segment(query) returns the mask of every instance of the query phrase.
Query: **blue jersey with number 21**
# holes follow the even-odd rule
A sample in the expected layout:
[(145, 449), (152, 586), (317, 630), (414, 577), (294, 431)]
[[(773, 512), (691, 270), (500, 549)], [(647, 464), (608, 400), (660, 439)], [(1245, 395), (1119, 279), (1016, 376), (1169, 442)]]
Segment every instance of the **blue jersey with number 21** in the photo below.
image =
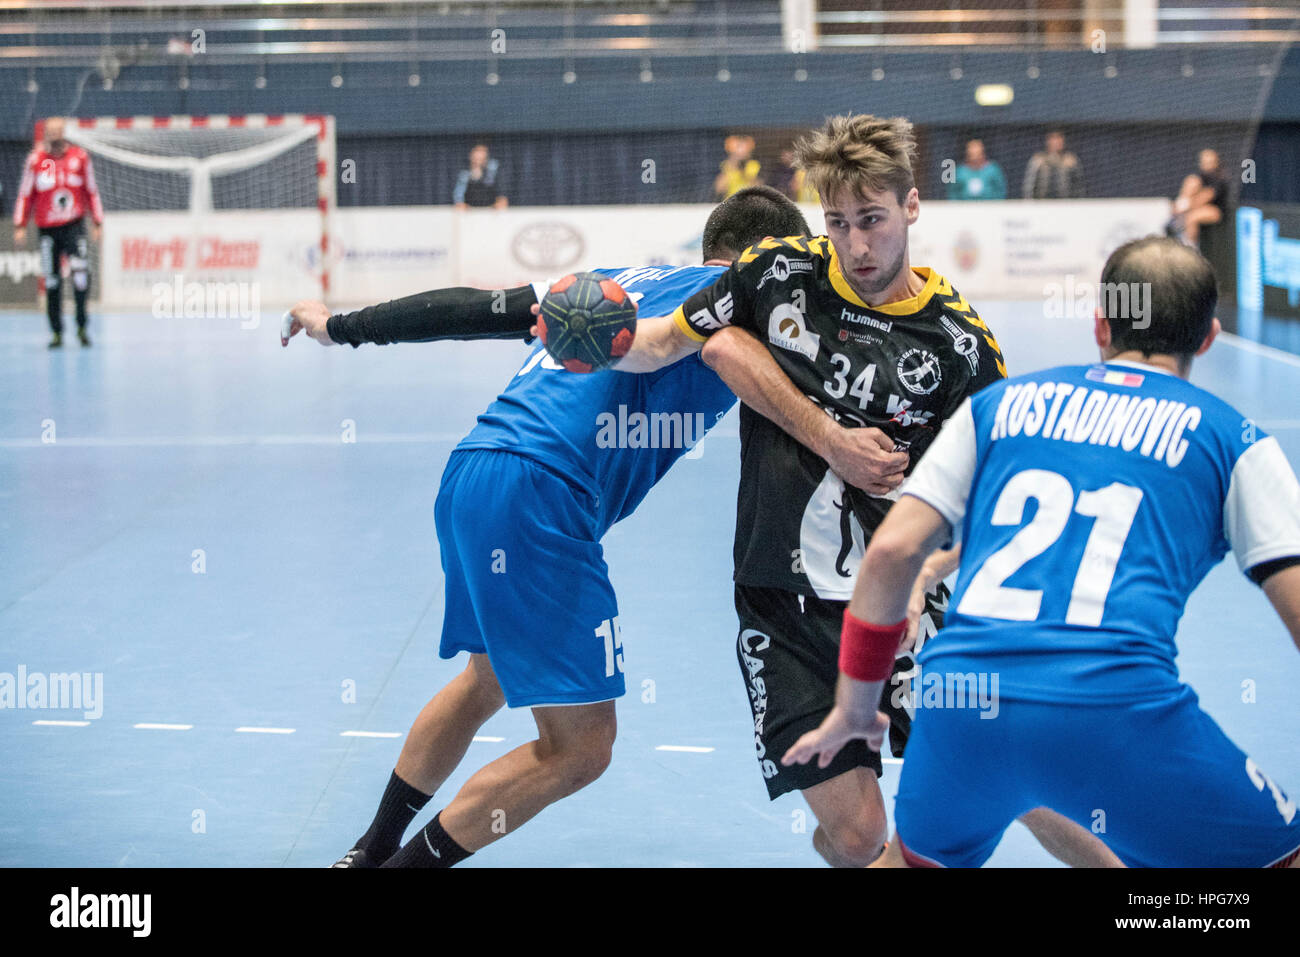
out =
[(952, 417), (901, 492), (919, 497), (944, 515), (962, 539), (961, 571), (943, 630), (918, 657), (923, 669), (998, 672), (1003, 698), (1055, 702), (1130, 703), (1178, 692), (1174, 635), (1189, 594), (1231, 548), (1242, 571), (1300, 553), (1300, 487), (1279, 445), (1228, 404), (1182, 379), (1145, 364), (1110, 362), (1103, 365), (1060, 367), (995, 384), (977, 394)]
[[(580, 374), (564, 371), (539, 345), (457, 448), (507, 450), (539, 462), (597, 498), (600, 534), (631, 513), (677, 459), (689, 452), (736, 401), (734, 394), (695, 354), (651, 374), (632, 374), (609, 370)], [(638, 267), (594, 270), (613, 279), (637, 301), (639, 317), (668, 315), (692, 294), (713, 284), (726, 267), (693, 266), (685, 267)], [(539, 302), (547, 288), (539, 283), (536, 287)]]

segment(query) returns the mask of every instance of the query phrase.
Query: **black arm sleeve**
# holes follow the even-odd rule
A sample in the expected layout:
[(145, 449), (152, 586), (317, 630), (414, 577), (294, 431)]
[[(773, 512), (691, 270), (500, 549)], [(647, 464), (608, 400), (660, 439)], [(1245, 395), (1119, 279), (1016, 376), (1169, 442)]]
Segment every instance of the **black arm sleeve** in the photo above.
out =
[(505, 290), (486, 290), (458, 287), (428, 291), (347, 313), (330, 316), (326, 331), (336, 343), (358, 346), (366, 341), (382, 345), (396, 342), (420, 342), (440, 340), (507, 339), (531, 340), (528, 330), (536, 321), (530, 309), (538, 301), (532, 287), (527, 285)]

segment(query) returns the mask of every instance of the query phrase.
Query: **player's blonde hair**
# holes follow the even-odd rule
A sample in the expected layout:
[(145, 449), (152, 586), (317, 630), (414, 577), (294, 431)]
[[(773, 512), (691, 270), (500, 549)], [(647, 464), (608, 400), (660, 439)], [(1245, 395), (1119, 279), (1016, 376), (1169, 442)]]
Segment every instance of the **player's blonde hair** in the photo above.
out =
[(886, 119), (867, 114), (829, 117), (823, 129), (809, 134), (795, 144), (796, 166), (806, 171), (806, 181), (824, 199), (828, 200), (847, 187), (855, 196), (892, 190), (901, 205), (915, 184), (913, 170), (916, 142), (911, 122), (901, 117)]

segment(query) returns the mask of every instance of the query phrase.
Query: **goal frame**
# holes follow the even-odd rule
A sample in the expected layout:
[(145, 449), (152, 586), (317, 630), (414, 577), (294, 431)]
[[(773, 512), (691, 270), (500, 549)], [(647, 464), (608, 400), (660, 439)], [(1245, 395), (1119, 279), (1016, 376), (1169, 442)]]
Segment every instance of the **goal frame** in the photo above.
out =
[[(322, 299), (329, 302), (333, 253), (331, 240), (336, 204), (336, 149), (334, 116), (325, 114), (214, 114), (210, 115), (157, 115), (70, 117), (65, 121), (82, 129), (128, 130), (133, 129), (194, 129), (315, 127), (317, 196), (321, 230), (319, 244), (320, 280)], [(45, 118), (38, 118), (34, 128), (34, 142), (38, 147), (44, 140)]]

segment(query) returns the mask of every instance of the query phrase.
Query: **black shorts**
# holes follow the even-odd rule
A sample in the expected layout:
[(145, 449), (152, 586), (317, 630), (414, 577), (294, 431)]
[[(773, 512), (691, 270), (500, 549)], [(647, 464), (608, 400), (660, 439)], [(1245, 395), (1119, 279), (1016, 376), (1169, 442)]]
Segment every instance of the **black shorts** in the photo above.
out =
[[(818, 768), (816, 761), (787, 767), (780, 763), (781, 756), (805, 733), (818, 727), (834, 704), (843, 613), (848, 603), (801, 595), (782, 589), (735, 585), (735, 603), (739, 619), (738, 660), (746, 684), (753, 717), (758, 761), (771, 799), (793, 790), (804, 790), (859, 766), (882, 772), (881, 756), (860, 739), (846, 745), (826, 769)], [(910, 729), (910, 679), (916, 672), (913, 652), (941, 626), (949, 592), (942, 583), (928, 596), (915, 650), (901, 654), (882, 696), (881, 710), (890, 717), (889, 745), (893, 755), (901, 758)]]

